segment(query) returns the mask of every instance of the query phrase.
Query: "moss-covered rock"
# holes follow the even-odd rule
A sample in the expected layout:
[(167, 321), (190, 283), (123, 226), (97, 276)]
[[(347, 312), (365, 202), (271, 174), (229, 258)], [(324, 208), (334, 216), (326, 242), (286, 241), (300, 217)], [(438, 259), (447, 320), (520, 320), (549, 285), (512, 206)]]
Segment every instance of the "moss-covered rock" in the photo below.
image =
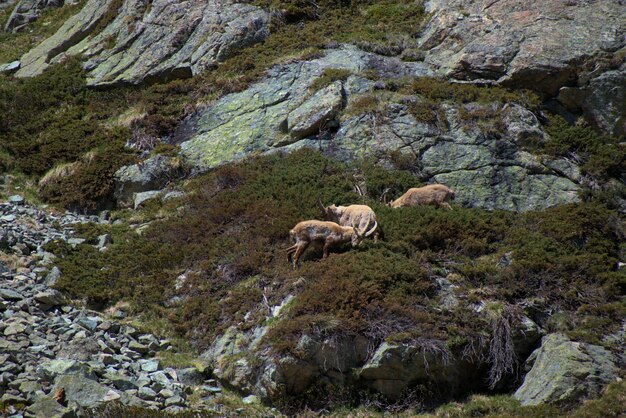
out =
[(618, 370), (613, 355), (605, 348), (589, 344), (574, 342), (560, 334), (551, 334), (543, 338), (541, 347), (531, 355), (527, 363), (530, 370), (526, 376), (523, 385), (516, 391), (514, 396), (524, 405), (537, 405), (541, 403), (571, 404), (585, 398), (593, 398), (599, 396), (605, 386), (618, 378)]
[(17, 73), (17, 77), (27, 77), (39, 74), (46, 69), (51, 62), (57, 62), (67, 55), (81, 55), (89, 59), (84, 67), (89, 71), (88, 84), (97, 85), (116, 83), (139, 83), (145, 80), (160, 80), (189, 77), (202, 72), (229, 57), (238, 49), (261, 41), (268, 36), (269, 14), (255, 6), (239, 3), (219, 3), (215, 2), (192, 4), (186, 2), (154, 1), (147, 7), (142, 1), (92, 0), (86, 3), (82, 11), (70, 19), (52, 36), (22, 57), (22, 67)]

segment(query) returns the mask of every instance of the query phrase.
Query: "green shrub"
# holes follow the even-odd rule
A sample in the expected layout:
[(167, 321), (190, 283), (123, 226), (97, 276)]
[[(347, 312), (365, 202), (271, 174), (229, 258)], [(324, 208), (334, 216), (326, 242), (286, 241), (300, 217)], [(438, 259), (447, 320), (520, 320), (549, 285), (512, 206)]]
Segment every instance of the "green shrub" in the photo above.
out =
[(600, 398), (586, 401), (570, 415), (574, 418), (592, 418), (601, 416), (606, 418), (615, 417), (621, 417), (626, 409), (626, 382), (623, 380), (612, 383), (605, 388)]
[(366, 93), (355, 98), (351, 100), (348, 107), (345, 112), (347, 115), (356, 116), (368, 113), (372, 113), (376, 112), (380, 110), (381, 101), (379, 97), (375, 95), (370, 93)]
[[(70, 172), (65, 175), (47, 179), (48, 181), (41, 185), (40, 196), (48, 202), (59, 206), (76, 210), (85, 210), (92, 211), (109, 207), (113, 207), (114, 175), (119, 167), (130, 164), (136, 161), (135, 156), (120, 146), (116, 147), (111, 146), (90, 152), (88, 160), (84, 159), (77, 163)], [(107, 138), (116, 140), (116, 132), (110, 132)]]
[(584, 124), (569, 124), (562, 116), (554, 115), (549, 118), (546, 128), (549, 138), (540, 150), (549, 154), (557, 156), (569, 156), (574, 153), (583, 159), (582, 171), (602, 180), (605, 180), (610, 177), (619, 178), (626, 173), (626, 146), (615, 138), (610, 138), (597, 133), (591, 126)]
[[(110, 94), (96, 92), (87, 89), (80, 61), (74, 57), (61, 64), (51, 67), (40, 76), (12, 81), (6, 79), (0, 80), (0, 109), (5, 116), (0, 120), (0, 143), (14, 159), (16, 167), (26, 174), (42, 175), (56, 164), (73, 162), (92, 149), (105, 145), (110, 149), (123, 152), (123, 145), (130, 135), (126, 130), (106, 128), (102, 121), (116, 112), (119, 99), (111, 100)], [(110, 164), (123, 163), (121, 159), (113, 158)], [(101, 101), (108, 104), (99, 105)]]

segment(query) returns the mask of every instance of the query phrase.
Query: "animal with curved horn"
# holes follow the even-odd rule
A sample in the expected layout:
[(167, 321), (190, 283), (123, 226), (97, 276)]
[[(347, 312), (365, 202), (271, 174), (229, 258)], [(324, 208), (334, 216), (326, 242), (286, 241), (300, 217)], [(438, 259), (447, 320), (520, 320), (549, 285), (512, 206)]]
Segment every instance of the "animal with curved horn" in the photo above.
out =
[(320, 242), (324, 244), (323, 249), (323, 259), (328, 258), (329, 249), (349, 242), (354, 247), (360, 244), (364, 237), (355, 227), (345, 227), (333, 222), (314, 220), (306, 220), (298, 223), (290, 232), (290, 237), (295, 240), (295, 244), (287, 249), (287, 259), (291, 262), (293, 257), (293, 268), (297, 268), (300, 257), (312, 242)]
[(342, 226), (354, 227), (364, 234), (364, 237), (368, 237), (374, 234), (374, 240), (377, 241), (379, 235), (378, 230), (378, 225), (375, 212), (368, 205), (360, 205), (338, 206), (334, 205), (326, 206), (322, 203), (321, 196), (318, 195), (317, 202), (324, 219), (334, 222)]

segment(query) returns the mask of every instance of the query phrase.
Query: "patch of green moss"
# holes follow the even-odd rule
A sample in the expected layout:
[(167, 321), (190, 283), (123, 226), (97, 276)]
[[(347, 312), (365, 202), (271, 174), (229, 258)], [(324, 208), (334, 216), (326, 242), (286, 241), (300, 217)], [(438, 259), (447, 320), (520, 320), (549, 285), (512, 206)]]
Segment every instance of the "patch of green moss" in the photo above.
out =
[(336, 81), (344, 81), (350, 76), (351, 72), (350, 70), (329, 68), (324, 70), (320, 76), (313, 82), (309, 88), (309, 90), (313, 92), (321, 89), (331, 84)]

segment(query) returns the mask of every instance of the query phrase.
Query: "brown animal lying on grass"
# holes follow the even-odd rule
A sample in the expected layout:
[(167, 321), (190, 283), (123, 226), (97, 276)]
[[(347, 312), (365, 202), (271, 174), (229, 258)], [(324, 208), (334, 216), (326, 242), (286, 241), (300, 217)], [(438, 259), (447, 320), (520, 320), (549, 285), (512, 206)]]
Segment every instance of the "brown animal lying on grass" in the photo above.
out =
[(454, 200), (456, 192), (448, 187), (440, 184), (434, 184), (418, 188), (411, 188), (399, 198), (392, 202), (386, 204), (390, 207), (395, 208), (423, 205), (433, 205), (437, 207), (443, 207), (449, 210), (453, 210), (447, 201)]
[(315, 241), (323, 243), (323, 260), (327, 257), (330, 248), (338, 246), (344, 243), (350, 242), (354, 247), (360, 244), (364, 237), (355, 227), (344, 227), (334, 222), (313, 220), (299, 222), (290, 232), (290, 237), (296, 242), (293, 246), (287, 249), (288, 257), (288, 261), (291, 261), (293, 255), (293, 263), (294, 269), (297, 268), (299, 259), (308, 246)]
[(342, 226), (353, 227), (359, 230), (360, 234), (364, 234), (364, 238), (374, 234), (374, 241), (376, 242), (379, 235), (377, 222), (375, 213), (368, 205), (363, 205), (335, 206), (337, 205), (324, 206), (319, 196), (318, 199), (318, 204), (323, 215), (326, 220), (334, 222)]

